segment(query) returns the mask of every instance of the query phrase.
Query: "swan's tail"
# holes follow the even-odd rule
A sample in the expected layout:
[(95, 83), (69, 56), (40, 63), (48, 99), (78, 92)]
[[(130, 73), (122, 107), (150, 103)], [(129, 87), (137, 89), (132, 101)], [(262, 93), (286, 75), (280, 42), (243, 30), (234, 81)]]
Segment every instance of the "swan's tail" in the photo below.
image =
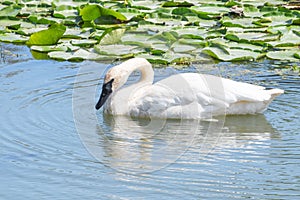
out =
[(271, 98), (266, 101), (264, 101), (264, 105), (265, 104), (263, 108), (264, 109), (262, 109), (259, 111), (257, 112), (260, 113), (264, 112), (272, 101), (278, 96), (284, 93), (284, 90), (280, 89), (271, 89), (269, 90), (264, 90), (270, 94), (271, 96)]
[(266, 90), (271, 96), (271, 100), (272, 100), (276, 97), (284, 93), (284, 90), (280, 89), (269, 89), (271, 90)]

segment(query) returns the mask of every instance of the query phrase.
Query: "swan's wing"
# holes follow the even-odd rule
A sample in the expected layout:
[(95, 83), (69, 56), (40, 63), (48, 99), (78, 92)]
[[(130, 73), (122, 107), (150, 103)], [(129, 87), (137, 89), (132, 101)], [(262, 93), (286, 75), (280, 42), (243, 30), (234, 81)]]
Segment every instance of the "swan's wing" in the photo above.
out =
[(130, 99), (129, 103), (130, 107), (130, 115), (137, 116), (153, 116), (162, 117), (162, 114), (169, 108), (175, 106), (180, 105), (181, 99), (173, 93), (170, 89), (165, 87), (164, 85), (156, 84), (154, 85), (148, 86), (138, 89)]
[(153, 85), (138, 89), (134, 96), (131, 100), (130, 107), (131, 115), (138, 116), (156, 116), (160, 117), (165, 116), (169, 118), (178, 118), (182, 117), (187, 118), (196, 118), (200, 117), (201, 113), (213, 111), (217, 109), (226, 107), (223, 100), (221, 101), (210, 94), (210, 90), (205, 84), (205, 83), (198, 74), (178, 74), (167, 78), (160, 81)]
[(267, 90), (263, 87), (246, 83), (238, 82), (210, 75), (206, 75), (193, 73), (185, 73), (183, 74), (177, 74), (162, 80), (153, 85), (137, 90), (130, 104), (131, 114), (135, 116), (159, 116), (166, 115), (169, 117), (178, 118), (182, 117), (187, 118), (194, 118), (203, 117), (205, 114), (209, 116), (210, 113), (217, 114), (225, 114), (226, 110), (233, 104), (241, 102), (259, 102), (270, 101), (272, 94), (271, 90)]
[[(199, 74), (193, 73), (187, 73), (182, 75), (185, 79), (199, 96), (203, 95), (208, 96), (213, 99), (217, 99), (226, 103), (229, 104), (241, 101), (255, 102), (268, 100), (270, 97), (270, 93), (264, 87), (246, 83), (234, 81), (232, 80), (210, 75)], [(201, 100), (201, 97), (198, 99)]]

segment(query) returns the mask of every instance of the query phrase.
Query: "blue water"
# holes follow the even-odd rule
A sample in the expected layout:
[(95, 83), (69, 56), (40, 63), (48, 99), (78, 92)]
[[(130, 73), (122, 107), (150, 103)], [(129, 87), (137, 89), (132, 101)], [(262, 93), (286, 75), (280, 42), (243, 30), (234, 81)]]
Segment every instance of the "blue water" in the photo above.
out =
[[(75, 63), (40, 60), (34, 60), (26, 47), (5, 44), (2, 48), (13, 54), (2, 53), (0, 65), (0, 166), (0, 199), (159, 199), (300, 199), (300, 127), (299, 123), (300, 109), (300, 78), (297, 73), (287, 70), (282, 70), (277, 67), (281, 64), (268, 61), (244, 64), (221, 63), (211, 66), (198, 65), (182, 70), (176, 70), (169, 68), (155, 70), (156, 80), (184, 71), (196, 71), (217, 74), (237, 80), (263, 85), (267, 87), (278, 87), (285, 90), (285, 94), (277, 98), (263, 115), (221, 117), (211, 121), (189, 121), (179, 120), (153, 121), (123, 117), (110, 117), (94, 110), (94, 102), (99, 94), (101, 75), (109, 64), (92, 62)], [(129, 81), (135, 81), (139, 74), (134, 74)]]

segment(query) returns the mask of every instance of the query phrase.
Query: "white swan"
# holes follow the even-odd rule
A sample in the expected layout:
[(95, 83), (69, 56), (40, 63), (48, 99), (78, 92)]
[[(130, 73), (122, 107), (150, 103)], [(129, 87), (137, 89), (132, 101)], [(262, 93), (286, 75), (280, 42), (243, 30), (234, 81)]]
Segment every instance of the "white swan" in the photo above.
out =
[[(96, 107), (97, 110), (103, 106), (106, 101), (103, 112), (114, 115), (126, 115), (138, 117), (178, 118), (193, 119), (205, 118), (218, 115), (249, 114), (262, 113), (268, 106), (275, 97), (285, 92), (280, 89), (275, 89), (267, 90), (263, 87), (245, 83), (238, 82), (223, 78), (214, 76), (195, 73), (185, 73), (173, 75), (154, 84), (153, 85), (154, 73), (151, 65), (146, 59), (140, 58), (133, 58), (122, 63), (108, 70), (105, 77), (101, 95)], [(141, 72), (141, 77), (138, 82), (126, 87), (122, 87), (126, 82), (130, 74), (137, 69)]]

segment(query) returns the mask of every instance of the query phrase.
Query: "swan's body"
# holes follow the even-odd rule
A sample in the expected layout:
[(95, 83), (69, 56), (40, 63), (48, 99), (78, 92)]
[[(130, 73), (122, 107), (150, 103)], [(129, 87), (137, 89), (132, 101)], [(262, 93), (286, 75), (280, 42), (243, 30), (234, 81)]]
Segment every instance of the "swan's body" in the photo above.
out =
[[(105, 77), (102, 93), (99, 101), (96, 106), (97, 110), (108, 100), (104, 108), (104, 112), (114, 115), (127, 115), (141, 117), (186, 118), (186, 119), (205, 118), (218, 115), (231, 114), (249, 114), (262, 113), (268, 106), (275, 97), (283, 93), (283, 90), (277, 89), (267, 90), (263, 87), (245, 83), (238, 82), (216, 76), (193, 73), (186, 73), (174, 75), (153, 84), (154, 73), (150, 64), (147, 60), (140, 58), (133, 58), (125, 62), (110, 69), (107, 73)], [(136, 70), (141, 70), (141, 78), (139, 82), (123, 88), (120, 87), (127, 81), (130, 74)]]

